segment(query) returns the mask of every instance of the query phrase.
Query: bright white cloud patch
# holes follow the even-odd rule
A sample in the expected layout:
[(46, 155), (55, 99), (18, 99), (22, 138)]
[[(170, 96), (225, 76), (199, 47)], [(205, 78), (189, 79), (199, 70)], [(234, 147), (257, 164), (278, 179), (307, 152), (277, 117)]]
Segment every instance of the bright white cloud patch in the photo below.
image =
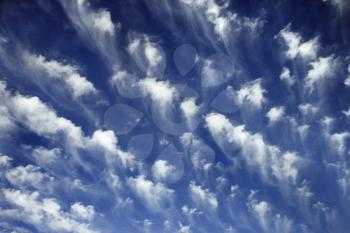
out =
[(39, 189), (43, 188), (49, 184), (49, 182), (52, 182), (54, 178), (40, 171), (40, 168), (32, 165), (28, 165), (24, 167), (20, 166), (10, 169), (6, 172), (5, 176), (8, 181), (15, 186), (20, 187), (35, 187)]
[(151, 78), (146, 78), (140, 81), (140, 85), (143, 91), (148, 95), (149, 95), (154, 102), (160, 105), (161, 108), (166, 108), (170, 106), (175, 98), (176, 98), (178, 94), (176, 88), (170, 85), (171, 84), (167, 81), (159, 81), (155, 79)]
[[(38, 192), (34, 192), (30, 193), (24, 192), (18, 190), (6, 189), (2, 189), (5, 200), (19, 208), (14, 210), (18, 219), (29, 223), (34, 225), (43, 231), (67, 232), (82, 233), (92, 233), (97, 232), (90, 227), (89, 223), (79, 221), (76, 218), (82, 217), (78, 215), (73, 210), (73, 213), (65, 212), (60, 205), (55, 199), (45, 198), (41, 199)], [(73, 209), (77, 209), (74, 206)]]
[(113, 36), (115, 32), (115, 28), (113, 23), (111, 19), (111, 15), (109, 11), (103, 10), (101, 10), (95, 14), (93, 18), (93, 24), (96, 29), (100, 30), (105, 33), (109, 33), (112, 37)]
[(295, 82), (295, 77), (292, 75), (291, 74), (290, 69), (289, 69), (285, 67), (284, 66), (280, 75), (280, 80), (284, 81), (286, 83), (290, 86), (294, 84), (296, 81)]
[(270, 124), (273, 124), (279, 121), (284, 117), (285, 113), (285, 108), (283, 107), (275, 107), (271, 108), (267, 113), (266, 116), (269, 120)]
[(190, 194), (193, 201), (198, 207), (204, 209), (204, 210), (215, 211), (218, 207), (218, 201), (214, 193), (211, 192), (207, 189), (205, 189), (200, 186), (193, 183), (190, 183), (189, 188)]
[(167, 162), (168, 161), (162, 160), (157, 160), (154, 164), (152, 168), (152, 170), (153, 176), (156, 181), (160, 181), (160, 182), (165, 180), (174, 173), (176, 168), (172, 165)]
[(173, 200), (174, 196), (174, 190), (168, 188), (164, 185), (160, 183), (153, 183), (152, 181), (148, 180), (142, 175), (135, 178), (129, 178), (128, 183), (131, 189), (135, 194), (151, 212), (160, 212), (164, 210)]
[(294, 182), (296, 181), (298, 170), (298, 165), (301, 160), (301, 158), (294, 153), (283, 153), (278, 147), (268, 144), (264, 139), (262, 135), (257, 133), (253, 134), (247, 131), (243, 125), (234, 125), (223, 115), (215, 113), (210, 113), (205, 118), (207, 126), (211, 134), (220, 147), (224, 150), (229, 149), (240, 149), (244, 160), (251, 169), (252, 172), (257, 172), (262, 175), (262, 177), (265, 181), (269, 181), (273, 177), (280, 181), (286, 181), (290, 180)]
[(259, 109), (262, 107), (266, 100), (265, 96), (266, 90), (262, 87), (261, 83), (261, 79), (258, 79), (247, 83), (241, 87), (242, 88), (237, 91), (237, 98), (238, 102), (240, 105), (247, 104), (252, 104), (255, 108)]
[(324, 82), (328, 79), (333, 77), (335, 73), (336, 69), (336, 60), (333, 56), (329, 56), (327, 57), (322, 57), (317, 60), (316, 61), (311, 63), (311, 69), (309, 70), (305, 80), (305, 85), (307, 89), (307, 90), (311, 92), (315, 90), (316, 87)]
[(151, 41), (151, 39), (146, 35), (131, 34), (131, 38), (128, 47), (128, 51), (136, 63), (139, 69), (145, 72), (147, 76), (159, 78), (162, 78), (165, 67), (165, 56), (163, 51), (160, 46), (156, 43)]
[(69, 90), (73, 92), (73, 96), (76, 98), (85, 95), (96, 93), (96, 90), (91, 82), (89, 82), (86, 78), (79, 74), (78, 69), (76, 66), (65, 64), (55, 60), (49, 60), (41, 55), (36, 55), (26, 52), (23, 54), (23, 58), (27, 64), (28, 69), (41, 72), (43, 73), (38, 75), (46, 75), (50, 78), (63, 81)]
[(319, 48), (317, 39), (312, 39), (308, 41), (304, 42), (301, 36), (297, 33), (293, 32), (290, 30), (290, 26), (286, 27), (280, 31), (279, 35), (283, 40), (287, 47), (286, 56), (291, 59), (295, 59), (298, 55), (305, 59), (314, 59), (317, 55), (317, 53)]

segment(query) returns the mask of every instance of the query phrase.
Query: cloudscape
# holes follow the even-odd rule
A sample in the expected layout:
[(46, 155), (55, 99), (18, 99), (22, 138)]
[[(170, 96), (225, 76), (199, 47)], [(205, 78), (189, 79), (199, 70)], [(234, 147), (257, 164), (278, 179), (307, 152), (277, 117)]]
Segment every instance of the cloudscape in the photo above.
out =
[(345, 0), (62, 0), (1, 0), (0, 5), (0, 232), (15, 233), (350, 233), (350, 2)]

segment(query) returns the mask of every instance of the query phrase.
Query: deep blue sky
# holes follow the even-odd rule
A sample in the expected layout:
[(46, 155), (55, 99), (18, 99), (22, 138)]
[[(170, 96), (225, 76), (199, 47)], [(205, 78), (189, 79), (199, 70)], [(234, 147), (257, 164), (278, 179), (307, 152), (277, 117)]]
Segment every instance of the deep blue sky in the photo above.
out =
[(281, 0), (277, 1), (241, 0), (134, 0), (127, 1), (85, 0), (1, 0), (0, 8), (0, 232), (136, 233), (140, 232), (169, 233), (348, 233), (350, 228), (350, 167), (349, 132), (350, 112), (350, 4), (345, 0)]

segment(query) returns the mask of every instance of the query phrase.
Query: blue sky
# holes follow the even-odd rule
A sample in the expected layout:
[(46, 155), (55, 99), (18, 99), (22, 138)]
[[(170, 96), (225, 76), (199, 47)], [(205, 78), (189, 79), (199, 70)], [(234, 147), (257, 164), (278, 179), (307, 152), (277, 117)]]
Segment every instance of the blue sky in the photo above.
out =
[(124, 1), (90, 0), (2, 0), (0, 7), (0, 232), (144, 233), (347, 233), (350, 228), (350, 182), (349, 151), (350, 93), (350, 5), (346, 0), (270, 1), (248, 0), (136, 0)]

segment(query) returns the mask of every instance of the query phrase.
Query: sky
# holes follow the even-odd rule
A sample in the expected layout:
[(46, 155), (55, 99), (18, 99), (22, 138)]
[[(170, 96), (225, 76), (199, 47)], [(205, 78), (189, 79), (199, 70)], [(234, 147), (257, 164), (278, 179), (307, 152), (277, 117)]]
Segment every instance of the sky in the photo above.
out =
[(350, 5), (347, 0), (67, 0), (0, 0), (0, 232), (9, 233), (253, 233), (348, 233), (350, 227)]

